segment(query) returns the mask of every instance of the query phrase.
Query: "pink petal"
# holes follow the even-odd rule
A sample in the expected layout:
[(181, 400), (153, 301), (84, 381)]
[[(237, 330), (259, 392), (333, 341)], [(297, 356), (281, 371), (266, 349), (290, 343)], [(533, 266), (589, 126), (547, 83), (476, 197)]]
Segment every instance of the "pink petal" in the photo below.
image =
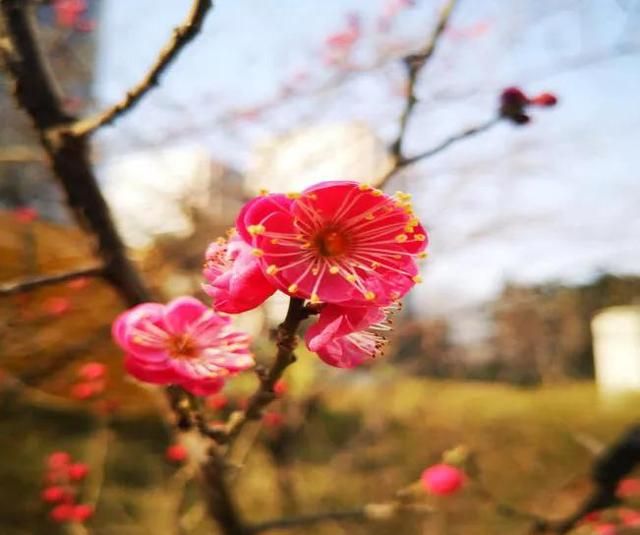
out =
[(180, 297), (171, 301), (165, 306), (164, 315), (165, 324), (170, 332), (174, 334), (181, 334), (186, 332), (192, 324), (198, 321), (202, 315), (206, 313), (209, 309), (202, 303), (198, 300), (192, 297)]
[(219, 377), (214, 377), (214, 378), (186, 381), (179, 383), (181, 387), (190, 392), (196, 396), (208, 396), (217, 393), (224, 387), (225, 381)]
[(159, 365), (160, 366), (147, 365), (132, 355), (125, 356), (124, 366), (126, 371), (138, 380), (154, 384), (173, 384), (179, 378), (165, 362), (165, 366)]

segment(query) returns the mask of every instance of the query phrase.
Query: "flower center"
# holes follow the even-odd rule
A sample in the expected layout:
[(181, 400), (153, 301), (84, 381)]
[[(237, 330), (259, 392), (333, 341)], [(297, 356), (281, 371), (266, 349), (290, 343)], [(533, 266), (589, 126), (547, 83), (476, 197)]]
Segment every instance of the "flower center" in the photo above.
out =
[(197, 356), (198, 348), (191, 337), (185, 334), (177, 335), (171, 337), (168, 342), (168, 351), (170, 356), (175, 359), (190, 359)]
[(350, 242), (344, 234), (334, 229), (329, 229), (321, 232), (315, 238), (314, 243), (321, 256), (328, 257), (334, 257), (342, 255), (347, 252)]

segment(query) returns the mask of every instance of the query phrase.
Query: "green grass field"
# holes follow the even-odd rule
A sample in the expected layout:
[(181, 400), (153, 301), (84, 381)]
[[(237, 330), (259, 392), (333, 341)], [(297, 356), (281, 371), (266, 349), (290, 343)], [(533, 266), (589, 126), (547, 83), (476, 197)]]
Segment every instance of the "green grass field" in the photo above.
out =
[[(258, 520), (279, 516), (284, 509), (301, 513), (344, 508), (390, 499), (395, 491), (415, 481), (424, 467), (438, 461), (443, 451), (461, 443), (473, 450), (486, 486), (504, 502), (547, 517), (561, 516), (571, 510), (588, 491), (587, 475), (593, 458), (588, 446), (609, 443), (628, 424), (640, 419), (640, 397), (631, 397), (606, 404), (601, 402), (591, 384), (568, 384), (538, 389), (518, 389), (501, 385), (406, 379), (388, 371), (376, 380), (338, 381), (333, 390), (324, 390), (321, 405), (294, 439), (291, 465), (277, 470), (261, 441), (251, 451), (234, 481), (241, 508), (247, 517)], [(198, 502), (198, 478), (190, 480), (190, 466), (180, 469), (167, 463), (162, 455), (171, 435), (160, 418), (152, 414), (116, 416), (107, 435), (89, 413), (33, 403), (29, 398), (5, 393), (0, 402), (0, 534), (5, 535), (29, 535), (65, 533), (46, 519), (47, 508), (39, 502), (44, 457), (53, 450), (64, 449), (95, 466), (86, 487), (90, 498), (97, 499), (97, 515), (86, 526), (96, 535), (216, 533)], [(447, 502), (447, 534), (527, 533), (525, 522), (501, 517), (470, 488)], [(441, 519), (408, 517), (366, 525), (335, 522), (288, 531), (308, 534), (396, 534), (445, 533)], [(103, 480), (97, 466), (106, 458)]]

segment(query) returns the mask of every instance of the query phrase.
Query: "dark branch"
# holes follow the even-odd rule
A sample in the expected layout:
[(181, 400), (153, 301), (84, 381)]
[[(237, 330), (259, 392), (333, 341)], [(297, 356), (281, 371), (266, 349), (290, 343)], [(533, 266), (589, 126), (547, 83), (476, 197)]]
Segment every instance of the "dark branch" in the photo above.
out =
[(246, 423), (251, 420), (257, 420), (261, 418), (263, 409), (275, 399), (274, 386), (288, 366), (295, 362), (294, 350), (297, 344), (296, 332), (301, 322), (315, 312), (304, 305), (304, 299), (291, 298), (287, 314), (284, 321), (278, 326), (276, 343), (278, 348), (274, 362), (270, 368), (259, 374), (260, 384), (249, 400), (247, 407), (242, 413), (235, 413), (232, 417), (224, 430), (213, 430), (206, 433), (221, 444), (229, 442), (238, 435)]
[(421, 71), (425, 65), (433, 55), (436, 49), (438, 43), (447, 25), (453, 9), (457, 0), (447, 0), (440, 13), (437, 24), (422, 50), (415, 54), (407, 56), (403, 59), (404, 64), (407, 70), (407, 94), (405, 104), (400, 117), (400, 125), (398, 134), (396, 139), (390, 146), (390, 152), (395, 159), (402, 159), (402, 146), (410, 118), (417, 102), (415, 91), (416, 82)]
[(377, 187), (383, 187), (388, 181), (392, 177), (404, 168), (424, 159), (431, 157), (443, 151), (457, 142), (474, 136), (490, 129), (501, 121), (502, 117), (496, 116), (481, 124), (467, 129), (444, 140), (437, 145), (414, 156), (406, 158), (401, 157), (395, 160), (394, 164), (390, 170), (383, 176)]
[(19, 281), (0, 284), (0, 296), (12, 295), (33, 290), (41, 287), (60, 283), (83, 277), (97, 277), (103, 274), (103, 266), (95, 266), (97, 267), (86, 268), (53, 275), (44, 275), (39, 277), (35, 277)]
[(104, 277), (114, 286), (129, 305), (133, 305), (150, 300), (150, 295), (136, 270), (126, 257), (124, 245), (116, 229), (108, 207), (100, 190), (90, 161), (89, 148), (86, 136), (74, 137), (48, 135), (48, 131), (67, 125), (74, 120), (62, 108), (56, 90), (56, 84), (38, 47), (31, 9), (24, 0), (0, 0), (0, 8), (7, 37), (0, 50), (10, 77), (13, 81), (15, 100), (26, 111), (39, 135), (41, 143), (49, 157), (54, 175), (64, 190), (67, 198), (67, 203), (80, 227), (96, 238), (96, 253), (104, 265)]
[(194, 0), (192, 7), (184, 22), (173, 30), (172, 36), (160, 52), (155, 62), (139, 83), (127, 92), (122, 100), (106, 110), (92, 117), (80, 120), (69, 126), (61, 129), (61, 133), (67, 133), (77, 137), (89, 135), (102, 126), (110, 124), (137, 105), (148, 92), (159, 84), (160, 77), (168, 67), (177, 57), (185, 46), (200, 32), (206, 15), (213, 5), (213, 0)]
[(640, 424), (636, 424), (631, 427), (595, 461), (592, 472), (592, 479), (595, 485), (595, 489), (571, 515), (561, 521), (545, 521), (533, 523), (532, 533), (554, 533), (559, 535), (567, 533), (573, 529), (583, 517), (589, 513), (616, 505), (621, 502), (617, 496), (617, 489), (620, 481), (630, 473), (640, 462)]

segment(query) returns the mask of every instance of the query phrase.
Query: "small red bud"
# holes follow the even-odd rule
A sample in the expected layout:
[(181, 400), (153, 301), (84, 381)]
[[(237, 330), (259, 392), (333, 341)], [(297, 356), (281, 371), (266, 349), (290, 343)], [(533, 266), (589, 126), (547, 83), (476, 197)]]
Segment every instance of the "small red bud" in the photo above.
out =
[(430, 467), (423, 471), (421, 478), (421, 482), (426, 491), (432, 494), (442, 496), (451, 495), (456, 493), (461, 488), (464, 483), (465, 479), (464, 473), (459, 469), (447, 464), (439, 464)]
[(96, 394), (96, 391), (92, 383), (83, 382), (77, 384), (72, 387), (71, 391), (71, 395), (74, 399), (81, 400), (88, 400)]
[(281, 379), (275, 383), (273, 390), (276, 395), (276, 396), (281, 397), (287, 393), (288, 389), (288, 385), (285, 380)]
[(85, 478), (89, 474), (89, 469), (87, 465), (83, 463), (74, 463), (69, 467), (68, 472), (69, 478), (74, 481), (79, 481)]
[(226, 395), (220, 393), (208, 397), (206, 403), (209, 408), (216, 410), (220, 410), (229, 404), (229, 400)]
[(16, 220), (20, 223), (28, 223), (32, 222), (38, 218), (38, 212), (35, 208), (31, 207), (22, 207), (14, 209), (13, 213)]
[(262, 421), (265, 427), (272, 429), (276, 429), (282, 426), (284, 422), (284, 417), (282, 414), (275, 412), (268, 412), (263, 415)]
[(48, 468), (54, 470), (58, 470), (63, 468), (67, 468), (71, 462), (71, 457), (68, 452), (60, 451), (55, 451), (50, 454), (47, 459), (47, 464)]
[(54, 522), (59, 523), (67, 522), (73, 519), (74, 510), (74, 506), (71, 504), (59, 504), (54, 507), (49, 513), (50, 517)]
[(90, 381), (102, 378), (105, 375), (106, 367), (104, 364), (97, 362), (88, 362), (80, 367), (77, 373), (79, 377), (85, 380)]
[(184, 462), (188, 457), (188, 453), (186, 449), (183, 445), (179, 444), (175, 444), (170, 446), (166, 449), (165, 455), (166, 459), (171, 462), (178, 463)]
[(41, 498), (43, 502), (50, 503), (55, 503), (63, 500), (65, 496), (65, 491), (62, 487), (56, 486), (44, 488), (41, 494)]
[(74, 521), (80, 522), (84, 522), (93, 516), (94, 510), (92, 506), (87, 504), (80, 504), (73, 507), (72, 517)]
[(551, 93), (546, 92), (532, 98), (531, 103), (535, 105), (547, 107), (551, 107), (556, 105), (558, 101), (557, 97)]

